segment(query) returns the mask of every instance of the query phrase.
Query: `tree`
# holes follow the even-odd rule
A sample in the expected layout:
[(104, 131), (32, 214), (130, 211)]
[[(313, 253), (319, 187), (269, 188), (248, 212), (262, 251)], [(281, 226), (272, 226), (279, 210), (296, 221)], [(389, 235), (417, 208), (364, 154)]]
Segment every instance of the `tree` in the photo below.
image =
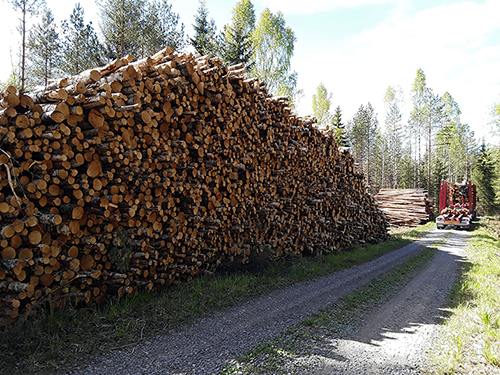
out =
[(108, 58), (119, 58), (129, 54), (137, 56), (140, 49), (140, 44), (142, 25), (142, 15), (146, 5), (145, 0), (99, 0), (98, 4), (100, 9), (99, 17), (101, 30), (107, 50)]
[(252, 35), (255, 28), (255, 11), (253, 5), (250, 0), (240, 0), (232, 10), (232, 15), (231, 24), (225, 26), (224, 31), (222, 51), (222, 57), (224, 62), (229, 65), (234, 65), (240, 63), (244, 63), (247, 71), (251, 71), (253, 65), (251, 61), (253, 53), (253, 48)]
[(349, 142), (346, 131), (345, 126), (342, 121), (342, 113), (340, 107), (341, 106), (337, 106), (331, 122), (334, 129), (335, 133), (336, 140), (339, 145), (339, 146), (346, 147), (349, 145)]
[[(275, 16), (267, 7), (261, 14), (257, 25), (253, 33), (253, 60), (254, 66), (250, 74), (265, 82), (270, 93), (282, 95), (288, 93), (293, 95), (296, 89), (296, 73), (290, 73), (290, 60), (293, 55), (295, 38), (294, 32), (286, 23), (282, 13), (278, 12)], [(295, 85), (294, 87), (290, 87), (290, 85)]]
[(426, 97), (425, 96), (428, 117), (426, 127), (427, 125), (427, 189), (429, 193), (431, 190), (431, 178), (432, 150), (432, 138), (433, 132), (436, 127), (440, 122), (442, 118), (442, 110), (441, 99), (438, 95), (434, 95), (434, 94), (431, 88), (427, 88)]
[(373, 156), (375, 149), (375, 143), (378, 132), (378, 119), (370, 102), (365, 106), (361, 105), (351, 121), (350, 138), (351, 142), (353, 145), (353, 151), (355, 160), (360, 166), (362, 171), (366, 176), (366, 181), (369, 186), (371, 185), (371, 170), (374, 166), (369, 163), (373, 160)]
[(422, 69), (418, 69), (417, 74), (412, 87), (412, 98), (413, 108), (410, 115), (410, 124), (413, 134), (416, 138), (417, 164), (415, 164), (417, 176), (417, 187), (421, 187), (421, 176), (420, 172), (421, 156), (421, 144), (422, 138), (425, 133), (425, 126), (428, 116), (427, 97), (427, 88), (425, 75)]
[(29, 63), (30, 80), (39, 85), (47, 85), (49, 79), (55, 72), (58, 66), (59, 60), (60, 47), (59, 37), (51, 10), (46, 10), (43, 15), (41, 21), (30, 34), (30, 38), (28, 43), (29, 55), (28, 59)]
[(500, 102), (498, 103), (493, 104), (490, 115), (491, 115), (491, 123), (497, 128), (497, 132), (500, 132)]
[(20, 92), (24, 91), (25, 87), (25, 82), (26, 78), (25, 74), (26, 68), (26, 47), (27, 49), (26, 35), (28, 31), (27, 26), (27, 21), (26, 17), (30, 15), (37, 15), (41, 8), (45, 6), (45, 0), (8, 0), (9, 2), (16, 11), (20, 11), (22, 15), (20, 22), (20, 28), (19, 28), (21, 35), (21, 65), (20, 74), (21, 76), (20, 81), (21, 85)]
[(216, 56), (218, 53), (218, 48), (216, 38), (217, 29), (214, 20), (208, 20), (208, 9), (205, 0), (199, 0), (200, 5), (193, 26), (195, 34), (190, 40), (190, 42), (199, 54)]
[(494, 186), (495, 180), (498, 177), (496, 173), (496, 166), (492, 155), (484, 143), (483, 143), (480, 149), (480, 154), (477, 160), (473, 176), (473, 179), (477, 187), (478, 205), (483, 209), (483, 213), (487, 215), (492, 215), (498, 213), (499, 207), (495, 200), (496, 194)]
[(402, 132), (403, 128), (402, 123), (402, 113), (401, 108), (403, 100), (401, 87), (396, 88), (389, 86), (384, 97), (384, 101), (386, 112), (386, 117), (385, 121), (387, 136), (387, 142), (389, 153), (389, 160), (387, 164), (390, 165), (390, 172), (388, 178), (391, 182), (391, 185), (395, 190), (398, 186), (398, 169), (402, 147)]
[(84, 20), (84, 11), (80, 4), (77, 2), (69, 20), (63, 21), (62, 26), (63, 31), (62, 58), (60, 69), (63, 73), (73, 75), (90, 68), (102, 65), (105, 63), (103, 48), (99, 41), (91, 23), (85, 25)]
[(312, 112), (314, 117), (316, 117), (318, 125), (326, 125), (330, 124), (331, 117), (330, 110), (332, 94), (328, 92), (325, 86), (321, 83), (317, 88), (316, 92), (312, 98)]
[(138, 57), (143, 57), (151, 55), (168, 46), (177, 51), (181, 50), (185, 47), (184, 24), (179, 24), (179, 15), (172, 11), (172, 5), (166, 0), (152, 0), (147, 7), (146, 16), (143, 18), (139, 41), (139, 48), (140, 52)]

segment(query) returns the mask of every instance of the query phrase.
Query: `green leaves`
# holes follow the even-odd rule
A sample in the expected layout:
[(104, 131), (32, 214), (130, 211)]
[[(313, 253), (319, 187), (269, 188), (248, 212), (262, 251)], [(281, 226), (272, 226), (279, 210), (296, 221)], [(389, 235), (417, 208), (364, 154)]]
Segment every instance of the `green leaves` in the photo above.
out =
[(258, 23), (253, 34), (254, 56), (253, 55), (254, 67), (251, 74), (263, 81), (265, 81), (268, 89), (271, 93), (276, 93), (283, 82), (286, 82), (290, 73), (290, 60), (293, 55), (294, 48), (295, 36), (291, 28), (287, 26), (283, 14), (279, 11), (275, 16), (267, 7), (262, 13)]
[(316, 117), (318, 125), (328, 125), (332, 117), (330, 113), (331, 100), (332, 94), (328, 92), (325, 86), (321, 83), (318, 87), (316, 92), (313, 96), (312, 101), (312, 106), (313, 116)]

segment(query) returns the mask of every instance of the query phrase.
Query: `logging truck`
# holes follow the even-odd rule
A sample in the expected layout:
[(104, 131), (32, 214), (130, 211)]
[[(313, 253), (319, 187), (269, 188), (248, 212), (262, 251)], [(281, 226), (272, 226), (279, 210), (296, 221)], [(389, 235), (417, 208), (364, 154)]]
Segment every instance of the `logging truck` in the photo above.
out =
[(436, 223), (437, 229), (443, 229), (448, 226), (470, 230), (474, 219), (476, 218), (476, 185), (464, 179), (464, 180), (461, 184), (455, 183), (450, 183), (447, 181), (441, 181), (439, 200), (439, 211), (440, 215), (436, 218)]

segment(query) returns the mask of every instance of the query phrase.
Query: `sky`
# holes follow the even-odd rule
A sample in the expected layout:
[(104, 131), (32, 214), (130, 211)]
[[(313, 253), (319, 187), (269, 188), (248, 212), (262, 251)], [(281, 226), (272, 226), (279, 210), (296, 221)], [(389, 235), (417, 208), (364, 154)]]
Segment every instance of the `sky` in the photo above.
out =
[[(298, 75), (298, 88), (305, 91), (298, 108), (299, 115), (309, 115), (312, 111), (312, 97), (321, 83), (331, 94), (332, 111), (340, 105), (344, 121), (351, 119), (359, 107), (370, 102), (377, 113), (380, 126), (384, 127), (385, 111), (383, 98), (388, 86), (400, 87), (404, 92), (406, 114), (411, 110), (411, 87), (419, 68), (425, 72), (427, 85), (439, 96), (448, 91), (458, 104), (462, 112), (461, 120), (474, 131), (478, 140), (485, 139), (487, 143), (494, 143), (490, 124), (490, 110), (493, 103), (500, 101), (500, 23), (497, 18), (500, 13), (500, 0), (466, 1), (434, 0), (252, 0), (258, 17), (267, 6), (273, 12), (281, 11), (296, 37), (292, 68)], [(12, 64), (11, 54), (19, 40), (17, 31), (18, 15), (12, 11), (6, 0), (0, 0), (0, 33), (4, 36), (0, 58), (0, 81), (4, 81), (10, 73)], [(199, 6), (198, 0), (171, 0), (172, 10), (178, 13), (188, 35), (193, 35), (194, 16)], [(231, 11), (237, 0), (206, 0), (210, 18), (214, 19), (219, 30), (230, 21)], [(68, 19), (76, 0), (47, 0), (48, 7), (52, 10), (57, 22)], [(87, 22), (92, 21), (95, 29), (99, 32), (98, 15), (99, 9), (94, 0), (81, 0)]]

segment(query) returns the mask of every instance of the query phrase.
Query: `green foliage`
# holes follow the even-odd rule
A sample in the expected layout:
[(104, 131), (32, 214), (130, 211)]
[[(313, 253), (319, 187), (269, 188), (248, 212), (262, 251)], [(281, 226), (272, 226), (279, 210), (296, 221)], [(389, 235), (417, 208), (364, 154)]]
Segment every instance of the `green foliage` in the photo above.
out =
[(208, 21), (208, 9), (205, 0), (199, 0), (199, 5), (198, 12), (195, 16), (195, 22), (193, 26), (195, 34), (189, 41), (199, 54), (206, 55), (217, 56), (219, 51), (216, 35), (217, 30), (214, 19)]
[(361, 170), (365, 175), (366, 181), (369, 186), (372, 182), (372, 178), (377, 176), (371, 173), (371, 171), (374, 167), (373, 163), (373, 156), (375, 149), (375, 143), (378, 132), (378, 121), (377, 116), (370, 102), (365, 106), (361, 105), (355, 115), (354, 115), (352, 123), (350, 125), (349, 138), (352, 144), (354, 158), (361, 168)]
[(334, 130), (337, 143), (342, 147), (347, 147), (349, 146), (349, 142), (345, 126), (342, 120), (342, 113), (340, 107), (338, 105), (332, 118), (331, 121)]
[(317, 88), (316, 92), (312, 98), (312, 112), (314, 117), (316, 117), (318, 125), (327, 125), (331, 123), (332, 114), (331, 116), (330, 111), (332, 93), (328, 92), (325, 86), (321, 83)]
[(100, 9), (100, 25), (109, 58), (118, 58), (130, 54), (137, 57), (140, 49), (142, 30), (142, 13), (146, 7), (146, 0), (100, 0), (98, 4)]
[(0, 91), (4, 91), (5, 90), (10, 86), (12, 86), (18, 88), (20, 87), (20, 79), (19, 68), (15, 69), (13, 69), (13, 70), (6, 81), (4, 82), (0, 82)]
[(19, 72), (20, 78), (20, 92), (24, 91), (26, 83), (26, 54), (27, 44), (26, 37), (29, 31), (27, 24), (27, 16), (33, 16), (38, 14), (41, 10), (45, 8), (45, 0), (8, 0), (14, 10), (20, 12), (21, 14), (20, 24), (18, 29), (21, 35), (21, 44), (20, 48), (21, 54), (20, 68)]
[(254, 65), (250, 74), (265, 82), (270, 93), (274, 94), (295, 93), (295, 87), (285, 87), (291, 84), (296, 84), (296, 74), (290, 73), (290, 60), (293, 55), (295, 38), (294, 32), (286, 23), (282, 13), (273, 14), (267, 7), (261, 14), (258, 22), (253, 34), (253, 61)]
[(491, 116), (491, 123), (497, 128), (497, 132), (500, 132), (500, 102), (499, 102), (492, 105), (490, 116)]
[(449, 313), (439, 330), (440, 333), (429, 346), (430, 350), (429, 354), (432, 364), (429, 373), (440, 374), (473, 374), (477, 373), (490, 374), (498, 373), (498, 367), (500, 363), (500, 311), (498, 307), (500, 303), (500, 264), (498, 258), (500, 222), (486, 219), (480, 222), (472, 233), (466, 247), (464, 261), (460, 262), (461, 266), (460, 274), (445, 307)]
[(61, 46), (59, 41), (59, 37), (52, 12), (48, 8), (43, 15), (40, 23), (31, 31), (28, 43), (29, 54), (28, 56), (29, 64), (28, 62), (29, 79), (32, 83), (40, 85), (47, 85), (48, 79), (53, 77), (58, 67), (60, 59), (60, 50)]
[(77, 2), (69, 20), (63, 21), (62, 26), (63, 31), (62, 54), (62, 61), (59, 69), (65, 74), (74, 75), (88, 69), (103, 65), (105, 63), (103, 47), (99, 41), (91, 23), (85, 25), (84, 20), (84, 9)]
[(253, 46), (252, 35), (255, 28), (255, 11), (253, 5), (250, 0), (240, 0), (232, 10), (232, 16), (231, 23), (224, 28), (222, 51), (222, 58), (225, 63), (229, 65), (234, 65), (240, 63), (244, 63), (247, 71), (251, 71), (253, 66), (251, 59), (253, 54)]
[(400, 181), (399, 170), (399, 166), (401, 162), (402, 146), (403, 148), (402, 139), (403, 128), (402, 119), (402, 109), (401, 109), (403, 101), (401, 88), (396, 88), (389, 86), (386, 91), (384, 98), (384, 102), (386, 111), (386, 115), (385, 124), (386, 128), (388, 153), (387, 158), (387, 185), (383, 186), (384, 187), (398, 188), (398, 185)]
[(497, 166), (493, 158), (491, 151), (487, 149), (486, 145), (483, 143), (480, 150), (480, 154), (476, 162), (476, 168), (474, 169), (473, 180), (476, 184), (477, 188), (478, 206), (480, 208), (480, 212), (485, 215), (492, 215), (497, 214), (499, 210), (499, 206), (496, 201), (496, 193), (494, 185), (498, 175), (496, 172)]
[(177, 51), (181, 51), (186, 45), (184, 33), (184, 24), (179, 24), (179, 15), (172, 11), (172, 5), (166, 0), (150, 0), (147, 5), (147, 9), (144, 14), (140, 22), (142, 24), (139, 37), (139, 48), (136, 52), (138, 58), (149, 56), (168, 46)]

